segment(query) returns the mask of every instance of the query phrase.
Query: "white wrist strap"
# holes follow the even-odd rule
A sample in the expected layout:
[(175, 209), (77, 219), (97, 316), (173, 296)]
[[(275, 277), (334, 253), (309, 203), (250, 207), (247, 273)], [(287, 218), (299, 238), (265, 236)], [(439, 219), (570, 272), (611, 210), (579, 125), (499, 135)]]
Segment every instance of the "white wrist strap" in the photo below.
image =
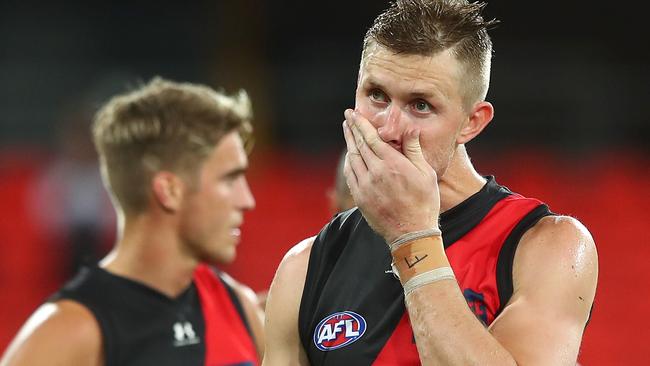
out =
[(422, 238), (441, 235), (442, 233), (440, 229), (436, 228), (429, 229), (411, 232), (402, 235), (395, 239), (389, 246), (392, 253), (395, 250), (400, 246), (405, 243), (417, 240)]
[(403, 285), (405, 297), (409, 295), (415, 289), (427, 284), (447, 279), (455, 279), (455, 276), (451, 267), (442, 267), (414, 276)]

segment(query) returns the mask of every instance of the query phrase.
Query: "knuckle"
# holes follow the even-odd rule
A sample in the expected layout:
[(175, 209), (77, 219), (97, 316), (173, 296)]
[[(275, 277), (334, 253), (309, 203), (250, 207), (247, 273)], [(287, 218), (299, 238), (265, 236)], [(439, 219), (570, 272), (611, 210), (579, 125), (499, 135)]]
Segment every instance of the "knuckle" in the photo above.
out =
[(379, 144), (380, 143), (378, 138), (374, 137), (369, 139), (368, 138), (367, 144), (373, 149), (374, 149), (378, 148)]
[(363, 137), (358, 135), (354, 137), (354, 139), (355, 143), (359, 146), (363, 145), (365, 142)]

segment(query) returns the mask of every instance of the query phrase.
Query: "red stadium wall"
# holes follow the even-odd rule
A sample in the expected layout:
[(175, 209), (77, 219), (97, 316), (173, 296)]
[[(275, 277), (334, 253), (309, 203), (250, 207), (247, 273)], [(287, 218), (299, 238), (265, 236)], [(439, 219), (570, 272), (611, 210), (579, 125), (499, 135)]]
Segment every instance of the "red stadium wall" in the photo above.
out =
[[(547, 202), (555, 212), (571, 215), (578, 218), (590, 229), (598, 245), (600, 264), (599, 284), (592, 319), (585, 333), (580, 359), (581, 365), (650, 364), (650, 321), (645, 314), (650, 307), (650, 273), (644, 264), (650, 256), (650, 236), (647, 229), (650, 197), (647, 193), (650, 181), (650, 166), (648, 158), (636, 153), (614, 153), (598, 156), (561, 158), (552, 154), (518, 152), (474, 159), (479, 171), (495, 173), (499, 182), (522, 194), (539, 198)], [(257, 291), (266, 289), (270, 283), (275, 269), (286, 251), (295, 243), (318, 232), (330, 216), (325, 192), (332, 184), (336, 157), (325, 158), (321, 161), (297, 158), (293, 155), (256, 151), (252, 157), (252, 168), (249, 178), (257, 203), (256, 209), (247, 214), (237, 260), (225, 270)], [(0, 153), (0, 200), (2, 207), (0, 218), (0, 236), (3, 241), (0, 247), (0, 350), (4, 349), (19, 327), (44, 298), (60, 284), (59, 265), (62, 256), (51, 249), (53, 239), (43, 234), (25, 209), (28, 189), (44, 160), (20, 153)]]

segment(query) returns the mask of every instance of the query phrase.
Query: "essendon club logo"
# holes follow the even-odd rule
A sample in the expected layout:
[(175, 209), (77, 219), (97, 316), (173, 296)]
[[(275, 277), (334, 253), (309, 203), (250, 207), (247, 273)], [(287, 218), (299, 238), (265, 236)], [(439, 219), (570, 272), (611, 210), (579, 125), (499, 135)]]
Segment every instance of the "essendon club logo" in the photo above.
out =
[(323, 351), (329, 351), (344, 347), (354, 342), (363, 336), (366, 329), (366, 320), (360, 315), (351, 311), (343, 311), (329, 315), (319, 322), (314, 332), (314, 342), (317, 348)]

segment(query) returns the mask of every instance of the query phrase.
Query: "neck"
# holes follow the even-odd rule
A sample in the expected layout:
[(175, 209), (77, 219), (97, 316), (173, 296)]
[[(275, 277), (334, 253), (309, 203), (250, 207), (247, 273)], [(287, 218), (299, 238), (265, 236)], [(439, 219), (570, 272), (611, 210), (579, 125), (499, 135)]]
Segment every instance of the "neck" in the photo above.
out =
[(480, 190), (486, 184), (486, 180), (475, 170), (468, 156), (464, 145), (458, 145), (447, 169), (441, 177), (438, 183), (440, 191), (441, 213), (446, 211), (456, 206)]
[(169, 222), (172, 218), (147, 214), (142, 214), (124, 219), (123, 229), (119, 239), (111, 253), (100, 262), (100, 266), (110, 272), (142, 283), (172, 298), (176, 297), (190, 285), (193, 273), (198, 262), (184, 250), (174, 228), (175, 224)]

